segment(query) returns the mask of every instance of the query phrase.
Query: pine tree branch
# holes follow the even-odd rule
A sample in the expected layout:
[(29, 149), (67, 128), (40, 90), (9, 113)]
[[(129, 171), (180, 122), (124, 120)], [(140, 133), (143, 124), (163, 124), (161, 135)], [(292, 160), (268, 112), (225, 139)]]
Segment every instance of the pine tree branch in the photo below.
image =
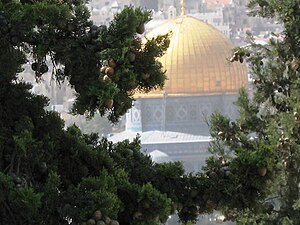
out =
[(4, 202), (4, 206), (8, 212), (11, 218), (14, 222), (13, 224), (17, 224), (16, 220), (15, 219), (14, 215), (11, 210), (9, 206), (6, 202), (5, 200)]

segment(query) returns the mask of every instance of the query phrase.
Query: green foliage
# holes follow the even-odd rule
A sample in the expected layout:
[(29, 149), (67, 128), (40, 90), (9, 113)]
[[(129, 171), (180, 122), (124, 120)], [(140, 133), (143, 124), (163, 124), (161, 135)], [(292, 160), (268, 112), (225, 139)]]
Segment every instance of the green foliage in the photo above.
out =
[(13, 182), (12, 178), (9, 177), (2, 173), (0, 173), (0, 183), (1, 187), (0, 192), (1, 190), (1, 196), (0, 200), (2, 201), (0, 201), (2, 204), (4, 204), (2, 203), (6, 201), (6, 195), (7, 197), (6, 193), (13, 188)]
[(176, 205), (180, 196), (182, 192), (183, 185), (182, 182), (182, 178), (185, 173), (183, 166), (180, 162), (175, 162), (173, 163), (167, 163), (155, 164), (154, 167), (155, 170), (157, 175), (160, 179), (156, 178), (152, 180), (152, 182), (155, 186), (157, 188), (163, 193), (165, 193), (172, 199), (173, 203), (173, 210), (175, 210), (174, 205), (175, 204)]
[(145, 156), (140, 150), (140, 141), (137, 137), (132, 143), (127, 140), (118, 143), (113, 146), (111, 146), (111, 150), (110, 155), (114, 160), (118, 166), (122, 167), (128, 173), (130, 181), (131, 181), (137, 184), (144, 184), (153, 179), (154, 174), (153, 163), (150, 156)]
[[(299, 223), (299, 164), (300, 160), (299, 135), (300, 128), (299, 79), (300, 53), (299, 40), (299, 1), (253, 0), (249, 5), (254, 14), (266, 17), (276, 17), (284, 26), (284, 40), (271, 40), (266, 47), (255, 43), (249, 35), (250, 45), (234, 51), (249, 63), (250, 73), (255, 82), (253, 97), (241, 90), (237, 105), (240, 110), (239, 118), (235, 122), (217, 112), (211, 117), (211, 132), (213, 139), (209, 150), (215, 155), (208, 159), (202, 173), (186, 175), (180, 163), (154, 164), (149, 157), (140, 152), (140, 139), (113, 144), (93, 134), (85, 135), (75, 125), (64, 130), (64, 123), (57, 113), (45, 111), (49, 99), (30, 93), (31, 86), (17, 78), (24, 63), (29, 62), (38, 82), (49, 68), (57, 82), (69, 82), (76, 92), (76, 100), (73, 112), (92, 116), (97, 112), (108, 117), (111, 122), (116, 122), (132, 105), (134, 91), (146, 92), (163, 86), (166, 76), (157, 58), (163, 55), (169, 45), (168, 34), (144, 42), (141, 38), (144, 23), (150, 19), (150, 12), (128, 7), (118, 14), (108, 27), (94, 25), (89, 19), (89, 13), (85, 6), (85, 1), (28, 0), (14, 1), (0, 1), (0, 176), (0, 224), (27, 225), (76, 224), (95, 221), (94, 213), (100, 210), (106, 223), (110, 216), (124, 225), (143, 224), (147, 225), (165, 223), (170, 213), (177, 212), (181, 221), (185, 224), (196, 221), (199, 214), (220, 210), (228, 220), (234, 220), (241, 224), (295, 224)], [(47, 65), (49, 58), (52, 66)]]
[[(104, 171), (100, 176), (96, 177), (91, 177), (83, 178), (81, 182), (72, 190), (68, 191), (65, 196), (67, 201), (65, 202), (69, 205), (65, 205), (62, 209), (62, 214), (70, 217), (77, 222), (88, 220), (92, 215), (95, 210), (101, 210), (102, 214), (111, 216), (113, 218), (117, 218), (117, 213), (120, 209), (120, 201), (116, 194), (116, 188), (114, 178), (110, 176)], [(70, 200), (73, 198), (72, 202)]]
[[(82, 0), (70, 3), (61, 1), (35, 1), (30, 4), (22, 2), (13, 1), (9, 4), (4, 2), (0, 4), (1, 14), (1, 58), (10, 53), (10, 57), (0, 59), (4, 66), (3, 71), (15, 77), (15, 72), (20, 70), (23, 63), (29, 61), (36, 76), (37, 80), (42, 79), (43, 74), (48, 71), (49, 67), (46, 63), (47, 58), (51, 60), (53, 77), (59, 82), (68, 80), (77, 93), (77, 97), (73, 109), (74, 113), (85, 114), (92, 116), (99, 111), (102, 116), (106, 113), (110, 121), (115, 122), (132, 106), (133, 94), (136, 90), (149, 91), (163, 86), (166, 77), (161, 65), (156, 59), (166, 51), (169, 44), (168, 35), (158, 37), (143, 44), (138, 32), (141, 25), (150, 20), (150, 12), (128, 7), (118, 14), (108, 27), (93, 25), (89, 19), (90, 15)], [(99, 71), (102, 66), (111, 66), (110, 61), (114, 62), (113, 67), (114, 71), (110, 76), (110, 81), (103, 81), (104, 74)], [(113, 99), (115, 103), (111, 106), (107, 106), (106, 101)], [(150, 74), (150, 78), (144, 79), (142, 74)], [(134, 55), (134, 59), (130, 58), (129, 54)], [(31, 57), (26, 60), (27, 54)], [(10, 61), (7, 59), (15, 59)]]
[(168, 219), (168, 216), (171, 212), (171, 200), (164, 194), (162, 194), (150, 184), (149, 183), (144, 185), (143, 185), (139, 193), (138, 198), (138, 210), (134, 215), (135, 218), (132, 224), (142, 224), (147, 225), (149, 224), (158, 225), (164, 222)]
[(17, 212), (19, 212), (17, 218), (14, 219), (18, 220), (22, 220), (26, 223), (30, 222), (37, 214), (38, 212), (38, 208), (40, 207), (41, 203), (41, 193), (34, 193), (34, 190), (30, 185), (26, 184), (24, 186), (16, 188), (13, 190), (9, 192), (8, 201), (10, 205), (12, 211)]
[[(143, 12), (139, 9), (127, 8), (123, 9), (122, 13), (116, 15), (115, 20), (111, 22), (108, 28), (102, 27), (100, 32), (94, 39), (86, 38), (83, 39), (83, 46), (73, 49), (69, 65), (67, 59), (58, 59), (65, 61), (65, 70), (66, 74), (70, 79), (71, 84), (79, 94), (75, 102), (74, 113), (84, 114), (86, 112), (92, 117), (97, 110), (102, 115), (108, 112), (108, 118), (113, 122), (117, 122), (119, 117), (125, 114), (128, 109), (132, 106), (134, 91), (138, 90), (149, 91), (163, 86), (164, 82), (166, 78), (164, 72), (156, 57), (161, 56), (163, 52), (167, 49), (169, 43), (168, 39), (168, 35), (151, 40), (151, 44), (147, 44), (143, 47), (142, 40), (136, 33), (137, 28), (151, 18), (149, 12)], [(113, 68), (113, 72), (109, 76), (109, 80), (103, 80), (105, 75), (109, 75), (105, 72), (100, 73), (100, 68), (109, 68)], [(114, 100), (112, 108), (105, 103), (110, 99)], [(150, 74), (149, 79), (144, 80), (142, 74)], [(76, 71), (76, 75), (72, 76), (72, 71)], [(80, 65), (86, 64), (87, 68)]]
[[(74, 125), (65, 129), (64, 122), (56, 112), (51, 112), (44, 110), (48, 104), (48, 98), (31, 93), (31, 85), (19, 79), (19, 74), (22, 70), (22, 65), (29, 62), (37, 80), (43, 79), (43, 74), (50, 69), (56, 82), (69, 82), (76, 92), (75, 113), (92, 115), (96, 112), (107, 115), (111, 122), (116, 122), (132, 105), (134, 91), (139, 90), (143, 92), (162, 87), (166, 78), (161, 66), (156, 59), (166, 52), (169, 43), (168, 34), (142, 43), (141, 35), (144, 23), (150, 20), (150, 12), (128, 7), (118, 14), (108, 27), (94, 25), (89, 19), (90, 14), (85, 6), (86, 1), (27, 0), (13, 1), (0, 1), (0, 157), (0, 224), (27, 225), (37, 225), (78, 224), (96, 220), (95, 212), (101, 212), (103, 220), (107, 222), (112, 218), (123, 224), (141, 224), (141, 218), (133, 216), (139, 210), (143, 211), (142, 224), (156, 224), (166, 221), (170, 212), (171, 200), (168, 196), (169, 190), (163, 192), (150, 183), (166, 171), (161, 168), (157, 174), (154, 164), (149, 157), (140, 152), (140, 143), (138, 139), (131, 143), (127, 141), (115, 145), (93, 134), (85, 135)], [(99, 69), (104, 66), (114, 67), (114, 73), (103, 74)], [(144, 201), (149, 201), (154, 210), (149, 212), (142, 207)], [(110, 75), (109, 80), (103, 80), (104, 75)], [(106, 104), (111, 98), (112, 106)], [(150, 77), (142, 76), (148, 72)]]
[(298, 224), (300, 220), (298, 204), (299, 194), (299, 165), (299, 75), (299, 15), (299, 1), (284, 1), (252, 0), (248, 5), (253, 15), (271, 18), (283, 23), (284, 32), (273, 35), (283, 39), (271, 39), (267, 45), (256, 44), (254, 40), (249, 34), (249, 45), (235, 49), (232, 62), (241, 57), (248, 63), (253, 84), (253, 92), (250, 96), (245, 89), (240, 90), (240, 94), (236, 104), (239, 108), (239, 117), (234, 121), (218, 113), (214, 114), (211, 119), (211, 132), (213, 139), (209, 150), (215, 155), (208, 159), (204, 171), (207, 178), (205, 182), (212, 184), (208, 189), (213, 195), (214, 209), (222, 211), (227, 220), (234, 220), (239, 224)]

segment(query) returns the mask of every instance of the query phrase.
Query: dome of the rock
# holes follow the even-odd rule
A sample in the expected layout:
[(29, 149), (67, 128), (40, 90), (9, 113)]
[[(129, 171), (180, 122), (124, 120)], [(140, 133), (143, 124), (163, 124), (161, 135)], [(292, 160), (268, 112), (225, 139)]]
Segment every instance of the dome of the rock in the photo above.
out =
[(188, 16), (181, 16), (174, 19), (171, 19), (156, 27), (146, 34), (146, 39), (160, 35), (164, 35), (171, 30), (172, 34), (169, 48), (164, 56), (158, 59), (162, 64), (168, 77), (163, 90), (156, 90), (146, 94), (139, 93), (135, 95), (136, 99), (133, 106), (126, 114), (126, 130), (120, 134), (113, 136), (114, 141), (127, 139), (139, 133), (143, 151), (149, 154), (156, 163), (171, 159), (175, 161), (179, 160), (183, 162), (186, 171), (199, 171), (205, 160), (210, 154), (207, 149), (210, 141), (209, 122), (211, 115), (215, 112), (219, 112), (233, 120), (238, 117), (238, 108), (234, 103), (238, 97), (238, 89), (247, 86), (247, 72), (246, 65), (238, 62), (231, 63), (226, 59), (230, 57), (234, 47), (228, 38), (215, 28), (195, 18)]
[(247, 83), (246, 68), (244, 64), (236, 63), (230, 63), (227, 58), (229, 58), (234, 47), (228, 38), (215, 28), (200, 20), (189, 16), (182, 16), (168, 20), (164, 23), (150, 31), (145, 38), (149, 38), (165, 34), (171, 31), (172, 35), (170, 39), (170, 45), (165, 55), (159, 59), (166, 71), (167, 79), (163, 90), (157, 90), (144, 95), (140, 94), (136, 96), (149, 97), (158, 96), (165, 93), (170, 96), (174, 95), (181, 96), (200, 96), (220, 94), (236, 94), (241, 87), (246, 86)]

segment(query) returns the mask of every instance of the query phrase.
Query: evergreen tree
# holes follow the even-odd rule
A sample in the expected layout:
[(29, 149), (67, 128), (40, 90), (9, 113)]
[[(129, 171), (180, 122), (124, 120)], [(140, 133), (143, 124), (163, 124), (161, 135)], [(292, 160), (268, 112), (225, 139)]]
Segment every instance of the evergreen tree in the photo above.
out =
[(252, 15), (276, 20), (283, 24), (283, 33), (273, 34), (273, 38), (265, 45), (257, 44), (249, 34), (249, 45), (235, 49), (231, 62), (237, 63), (243, 62), (244, 58), (248, 63), (251, 76), (253, 80), (253, 93), (249, 93), (243, 88), (236, 103), (240, 113), (239, 117), (233, 121), (219, 113), (215, 113), (211, 119), (211, 133), (213, 140), (209, 150), (215, 155), (209, 158), (203, 173), (198, 176), (206, 176), (204, 183), (210, 183), (205, 193), (206, 211), (208, 206), (223, 212), (227, 220), (233, 220), (240, 224), (250, 225), (261, 224), (300, 224), (300, 136), (300, 104), (299, 100), (300, 92), (299, 80), (300, 52), (300, 32), (299, 28), (300, 16), (300, 0), (251, 0), (248, 6), (251, 10)]
[(252, 0), (249, 5), (253, 14), (278, 20), (284, 24), (283, 40), (273, 38), (267, 45), (259, 45), (249, 38), (249, 45), (235, 50), (232, 61), (248, 61), (252, 75), (254, 92), (252, 97), (242, 88), (237, 102), (240, 112), (239, 118), (234, 121), (216, 112), (211, 119), (211, 133), (213, 140), (209, 150), (215, 155), (209, 158), (202, 172), (195, 175), (185, 173), (180, 163), (154, 164), (149, 157), (141, 154), (139, 140), (114, 144), (93, 134), (85, 135), (75, 126), (64, 129), (64, 123), (56, 112), (45, 111), (49, 99), (30, 92), (31, 85), (18, 78), (24, 63), (30, 63), (38, 82), (50, 68), (56, 82), (69, 82), (76, 92), (76, 100), (73, 110), (74, 114), (83, 114), (91, 117), (97, 112), (108, 117), (111, 122), (116, 122), (132, 105), (134, 91), (146, 92), (163, 86), (166, 76), (156, 58), (163, 54), (168, 46), (168, 34), (142, 43), (139, 33), (143, 33), (143, 24), (151, 18), (149, 12), (128, 7), (118, 14), (108, 27), (94, 25), (89, 19), (89, 13), (85, 6), (86, 1), (42, 0), (2, 0), (0, 6), (0, 225), (43, 224), (89, 224), (156, 225), (166, 221), (170, 213), (177, 212), (183, 223), (195, 222), (199, 214), (220, 210), (227, 220), (234, 220), (241, 224), (299, 224), (300, 219), (299, 176), (300, 171), (299, 136), (300, 126), (299, 79), (298, 75), (300, 63), (299, 0)]
[[(84, 1), (44, 0), (2, 0), (0, 4), (0, 224), (28, 225), (35, 224), (41, 225), (74, 224), (108, 224), (112, 225), (123, 224), (158, 224), (165, 221), (172, 211), (172, 187), (163, 185), (169, 177), (168, 171), (173, 171), (172, 178), (174, 182), (180, 179), (184, 172), (181, 164), (167, 164), (163, 167), (154, 164), (149, 157), (141, 153), (139, 141), (125, 142), (114, 145), (105, 139), (99, 139), (96, 134), (85, 135), (75, 125), (64, 130), (64, 123), (57, 113), (44, 110), (48, 103), (48, 98), (30, 93), (31, 85), (18, 78), (23, 66), (29, 62), (38, 82), (50, 68), (56, 82), (69, 82), (76, 92), (76, 101), (72, 112), (92, 116), (97, 112), (107, 116), (111, 122), (116, 122), (132, 105), (133, 100), (132, 96), (135, 91), (146, 92), (163, 86), (165, 79), (165, 73), (156, 58), (162, 55), (168, 46), (168, 35), (148, 40), (143, 45), (140, 36), (144, 29), (144, 23), (150, 19), (150, 12), (128, 7), (118, 14), (108, 27), (94, 25), (89, 19), (89, 14)], [(162, 181), (158, 182), (160, 178), (167, 176)]]

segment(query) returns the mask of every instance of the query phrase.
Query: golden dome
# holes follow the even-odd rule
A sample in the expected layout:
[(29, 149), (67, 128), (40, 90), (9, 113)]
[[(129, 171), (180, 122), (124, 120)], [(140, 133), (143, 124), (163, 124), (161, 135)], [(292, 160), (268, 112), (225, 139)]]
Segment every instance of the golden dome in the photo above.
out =
[(170, 40), (170, 45), (165, 55), (159, 59), (166, 70), (166, 74), (168, 79), (163, 90), (159, 90), (153, 91), (147, 94), (137, 94), (136, 97), (150, 97), (159, 96), (164, 93), (171, 95), (181, 95), (185, 96), (198, 95), (211, 95), (221, 93), (237, 93), (239, 88), (247, 84), (246, 66), (239, 63), (230, 63), (227, 59), (230, 55), (234, 47), (228, 38), (219, 31), (211, 26), (195, 18), (188, 16), (182, 16), (167, 21), (158, 27), (149, 32), (145, 37), (149, 38), (172, 31), (172, 36)]

